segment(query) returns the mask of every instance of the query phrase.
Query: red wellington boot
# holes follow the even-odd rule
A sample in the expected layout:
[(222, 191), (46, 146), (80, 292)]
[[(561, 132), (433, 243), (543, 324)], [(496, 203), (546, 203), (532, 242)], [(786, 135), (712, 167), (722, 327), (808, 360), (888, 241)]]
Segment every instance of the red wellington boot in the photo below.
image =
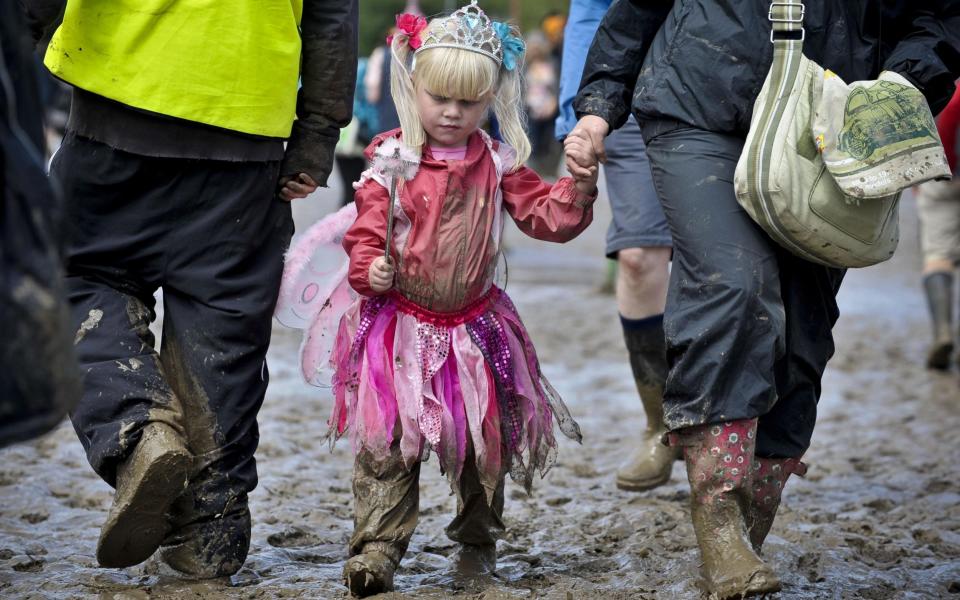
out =
[(762, 458), (754, 457), (751, 502), (747, 511), (746, 518), (751, 543), (756, 552), (760, 552), (763, 543), (772, 525), (780, 503), (785, 484), (791, 473), (802, 477), (806, 474), (807, 465), (797, 458)]
[(774, 572), (761, 560), (751, 545), (744, 516), (752, 501), (751, 474), (756, 438), (756, 419), (751, 419), (686, 428), (670, 434), (671, 445), (682, 446), (691, 488), (691, 515), (702, 559), (702, 574), (707, 592), (712, 599), (742, 598), (780, 591), (781, 584)]

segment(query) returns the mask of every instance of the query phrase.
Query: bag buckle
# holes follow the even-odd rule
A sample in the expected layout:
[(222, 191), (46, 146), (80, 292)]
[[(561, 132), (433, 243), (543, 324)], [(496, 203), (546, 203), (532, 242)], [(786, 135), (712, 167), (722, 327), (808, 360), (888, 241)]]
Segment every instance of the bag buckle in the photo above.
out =
[[(801, 42), (805, 41), (805, 29), (801, 27), (799, 30), (801, 35), (799, 39), (789, 39), (785, 41), (797, 41)], [(770, 42), (773, 43), (777, 40), (774, 39), (774, 33), (783, 33), (790, 32), (798, 30), (788, 30), (779, 32), (775, 32), (771, 29), (770, 36)]]
[[(775, 0), (771, 2), (768, 14), (768, 20), (775, 23), (785, 23), (802, 24), (805, 14), (805, 5), (801, 2), (777, 1)], [(788, 8), (786, 17), (774, 17), (774, 10), (778, 7), (783, 7)], [(800, 8), (800, 13), (798, 17), (792, 17), (793, 8)]]

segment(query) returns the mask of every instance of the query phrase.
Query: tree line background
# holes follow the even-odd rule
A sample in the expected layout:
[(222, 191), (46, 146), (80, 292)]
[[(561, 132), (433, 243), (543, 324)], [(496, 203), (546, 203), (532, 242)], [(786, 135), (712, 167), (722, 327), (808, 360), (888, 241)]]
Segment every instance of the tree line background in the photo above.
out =
[[(524, 32), (537, 28), (542, 17), (550, 11), (568, 12), (569, 0), (482, 0), (477, 4), (494, 20), (508, 20), (519, 25)], [(387, 31), (394, 23), (395, 15), (404, 11), (406, 4), (405, 0), (360, 0), (360, 54), (365, 57), (377, 46), (383, 43)], [(428, 18), (444, 12), (448, 12), (468, 3), (470, 0), (420, 0), (419, 7)]]

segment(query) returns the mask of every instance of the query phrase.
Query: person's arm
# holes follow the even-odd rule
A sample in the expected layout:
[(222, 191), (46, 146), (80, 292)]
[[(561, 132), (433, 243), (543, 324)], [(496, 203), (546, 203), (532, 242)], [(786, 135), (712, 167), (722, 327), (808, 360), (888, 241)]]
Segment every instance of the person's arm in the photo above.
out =
[(355, 192), (355, 201), (358, 213), (356, 220), (344, 236), (343, 246), (349, 257), (350, 263), (348, 274), (349, 283), (356, 292), (365, 296), (373, 296), (378, 294), (370, 285), (370, 267), (374, 260), (384, 256), (387, 216), (390, 199), (388, 190), (374, 180), (369, 179)]
[(37, 43), (46, 38), (52, 33), (51, 29), (58, 24), (66, 4), (66, 0), (18, 0), (21, 9), (26, 18), (34, 43)]
[(536, 239), (561, 243), (576, 238), (592, 221), (592, 207), (596, 197), (595, 181), (592, 194), (584, 193), (572, 178), (565, 176), (552, 185), (543, 181), (538, 174), (524, 165), (513, 172), (504, 174), (501, 183), (504, 207), (516, 223), (519, 229), (527, 235)]
[(573, 102), (578, 90), (589, 46), (605, 13), (610, 5), (610, 0), (572, 0), (570, 4), (569, 15), (564, 32), (558, 100), (559, 100), (559, 111), (555, 125), (555, 137), (560, 141), (572, 130), (577, 120), (573, 106)]
[(948, 159), (948, 163), (955, 177), (960, 175), (960, 162), (957, 155), (958, 135), (960, 131), (960, 86), (958, 86), (951, 100), (938, 117), (937, 121), (938, 131)]
[(334, 149), (339, 138), (339, 130), (348, 125), (352, 117), (353, 98), (356, 85), (358, 30), (358, 0), (307, 0), (303, 5), (301, 24), (302, 52), (301, 85), (297, 102), (297, 116), (287, 147), (280, 174), (283, 180), (303, 173), (319, 185), (324, 186), (332, 169)]
[(934, 115), (940, 112), (954, 93), (956, 80), (960, 75), (960, 0), (914, 0), (908, 33), (900, 39), (883, 65), (884, 70), (897, 72), (909, 80), (924, 94)]
[(617, 129), (625, 123), (629, 115), (632, 95), (643, 61), (654, 38), (674, 4), (674, 0), (616, 0), (605, 14), (588, 52), (578, 93), (573, 104), (577, 117), (593, 115), (601, 118), (609, 124), (610, 130)]

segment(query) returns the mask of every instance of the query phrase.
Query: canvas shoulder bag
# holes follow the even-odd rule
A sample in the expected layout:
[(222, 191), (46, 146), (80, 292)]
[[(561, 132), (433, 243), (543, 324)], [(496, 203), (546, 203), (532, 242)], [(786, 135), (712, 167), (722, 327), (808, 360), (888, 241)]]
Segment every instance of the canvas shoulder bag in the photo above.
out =
[[(822, 151), (828, 143), (824, 135), (817, 137), (813, 130), (813, 122), (826, 123), (836, 131), (848, 133), (844, 140), (854, 140), (837, 119), (817, 118), (818, 112), (837, 106), (836, 91), (830, 97), (830, 106), (824, 103), (824, 77), (835, 77), (802, 54), (804, 5), (798, 0), (771, 1), (769, 17), (772, 23), (771, 41), (774, 45), (773, 62), (754, 107), (750, 130), (735, 173), (735, 188), (738, 201), (748, 213), (774, 241), (804, 259), (831, 267), (864, 267), (887, 260), (893, 255), (899, 240), (898, 209), (901, 188), (938, 176), (938, 169), (913, 174), (916, 179), (887, 177), (886, 187), (874, 185), (868, 194), (856, 189), (859, 177), (849, 161), (841, 165), (847, 189), (841, 188), (824, 159)], [(876, 136), (883, 127), (857, 128), (857, 136), (869, 144), (881, 145), (896, 138), (897, 151), (876, 155), (887, 160), (913, 150), (937, 154), (930, 140), (910, 141), (906, 137), (928, 133), (928, 127), (924, 124), (911, 127), (909, 135)], [(881, 160), (868, 166), (875, 170), (903, 169), (902, 161), (892, 166)], [(875, 95), (857, 93), (860, 102)], [(869, 114), (895, 114), (881, 109)], [(922, 111), (917, 110), (916, 121), (923, 121)], [(856, 82), (865, 86), (880, 82)], [(891, 94), (885, 93), (878, 96), (886, 100)], [(847, 105), (839, 104), (846, 115)], [(905, 81), (900, 78), (895, 83), (900, 86)]]

